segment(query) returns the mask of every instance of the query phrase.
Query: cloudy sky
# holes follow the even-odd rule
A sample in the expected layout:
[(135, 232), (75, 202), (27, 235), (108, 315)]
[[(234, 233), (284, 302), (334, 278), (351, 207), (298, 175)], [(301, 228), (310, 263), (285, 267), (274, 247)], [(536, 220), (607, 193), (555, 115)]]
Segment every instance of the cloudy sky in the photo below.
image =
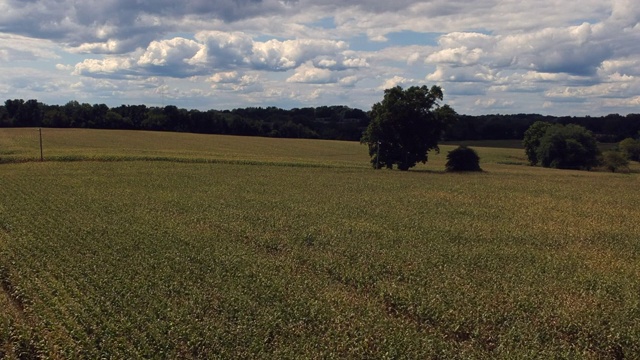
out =
[(71, 100), (115, 106), (122, 104), (173, 105), (191, 109), (226, 109), (251, 106), (276, 106), (284, 108), (329, 105), (346, 105), (367, 110), (382, 97), (383, 89), (397, 85), (441, 85), (447, 103), (463, 114), (516, 113), (537, 113), (557, 115), (592, 115), (640, 113), (640, 6), (636, 0), (594, 0), (572, 1), (548, 0), (322, 0), (0, 0), (0, 99), (37, 99), (48, 104), (63, 104)]

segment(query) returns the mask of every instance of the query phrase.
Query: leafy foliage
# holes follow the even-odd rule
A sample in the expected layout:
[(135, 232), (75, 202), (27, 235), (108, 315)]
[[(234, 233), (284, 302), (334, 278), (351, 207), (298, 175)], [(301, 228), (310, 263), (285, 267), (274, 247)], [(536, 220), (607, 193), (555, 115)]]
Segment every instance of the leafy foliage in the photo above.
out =
[(443, 99), (443, 94), (440, 87), (434, 86), (430, 89), (425, 86), (420, 87), (414, 86), (404, 90), (399, 86), (385, 90), (383, 100), (373, 105), (371, 112), (371, 120), (360, 142), (368, 145), (372, 166), (377, 169), (384, 167), (391, 168), (396, 165), (399, 170), (408, 170), (419, 162), (426, 163), (428, 158), (428, 151), (433, 150), (439, 151), (438, 143), (446, 127), (455, 117), (453, 109), (446, 105), (440, 107), (438, 101)]
[(565, 126), (557, 124), (553, 125), (547, 125), (543, 123), (535, 123), (527, 132), (523, 142), (526, 146), (526, 150), (530, 163), (535, 164), (539, 162), (543, 167), (548, 167), (564, 169), (590, 169), (598, 164), (598, 157), (600, 153), (595, 139), (591, 132), (579, 125), (570, 124)]
[(449, 152), (447, 156), (446, 169), (448, 171), (482, 171), (479, 164), (480, 159), (476, 151), (472, 149), (465, 146), (461, 146)]
[(528, 160), (531, 165), (537, 165), (538, 163), (537, 150), (540, 145), (540, 141), (549, 127), (553, 125), (552, 123), (541, 121), (537, 121), (528, 128), (524, 135), (523, 144)]
[(640, 140), (635, 139), (631, 138), (626, 138), (619, 143), (618, 147), (623, 153), (627, 159), (635, 161), (640, 161)]
[(629, 171), (629, 162), (623, 154), (618, 151), (607, 151), (602, 154), (602, 163), (609, 171), (614, 172), (622, 170), (623, 171)]
[(564, 169), (590, 169), (598, 164), (598, 159), (599, 151), (596, 140), (591, 133), (582, 126), (570, 124), (565, 126), (559, 125), (555, 125), (547, 129), (544, 135), (540, 141), (540, 145), (537, 150), (537, 157), (543, 166)]

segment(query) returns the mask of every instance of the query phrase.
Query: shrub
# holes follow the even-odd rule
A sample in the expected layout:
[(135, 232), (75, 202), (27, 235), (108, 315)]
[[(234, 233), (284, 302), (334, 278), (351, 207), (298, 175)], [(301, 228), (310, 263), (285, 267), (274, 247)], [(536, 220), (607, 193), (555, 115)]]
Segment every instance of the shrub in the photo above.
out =
[(617, 151), (607, 151), (603, 153), (602, 160), (603, 165), (611, 172), (615, 172), (620, 170), (629, 172), (629, 162), (625, 156), (621, 153)]
[(635, 161), (640, 161), (640, 140), (636, 140), (632, 138), (628, 138), (621, 141), (618, 146), (623, 153), (623, 154), (627, 159)]
[(482, 171), (479, 165), (480, 158), (474, 150), (465, 146), (459, 146), (459, 147), (449, 152), (447, 156), (446, 171)]

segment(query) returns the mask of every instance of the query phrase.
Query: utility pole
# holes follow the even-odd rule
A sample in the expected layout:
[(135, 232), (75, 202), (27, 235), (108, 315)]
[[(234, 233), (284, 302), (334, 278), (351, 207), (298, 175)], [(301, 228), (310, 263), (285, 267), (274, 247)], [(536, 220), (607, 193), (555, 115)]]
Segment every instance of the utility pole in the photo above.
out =
[(41, 162), (44, 161), (43, 154), (43, 149), (42, 134), (42, 130), (43, 129), (39, 128), (39, 133), (40, 151), (40, 160)]

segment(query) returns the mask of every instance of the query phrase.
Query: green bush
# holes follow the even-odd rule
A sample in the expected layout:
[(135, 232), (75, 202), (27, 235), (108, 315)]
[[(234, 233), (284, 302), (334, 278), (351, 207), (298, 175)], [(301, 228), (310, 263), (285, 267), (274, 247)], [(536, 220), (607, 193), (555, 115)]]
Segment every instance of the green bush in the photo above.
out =
[(472, 149), (465, 146), (459, 146), (459, 147), (449, 152), (447, 156), (446, 171), (482, 171), (479, 164), (480, 159), (477, 153)]
[(640, 161), (640, 141), (632, 138), (628, 138), (621, 141), (618, 146), (619, 148), (627, 159), (635, 161)]
[(622, 171), (629, 172), (629, 162), (625, 156), (621, 153), (617, 151), (607, 151), (603, 153), (602, 160), (603, 165), (611, 172)]

